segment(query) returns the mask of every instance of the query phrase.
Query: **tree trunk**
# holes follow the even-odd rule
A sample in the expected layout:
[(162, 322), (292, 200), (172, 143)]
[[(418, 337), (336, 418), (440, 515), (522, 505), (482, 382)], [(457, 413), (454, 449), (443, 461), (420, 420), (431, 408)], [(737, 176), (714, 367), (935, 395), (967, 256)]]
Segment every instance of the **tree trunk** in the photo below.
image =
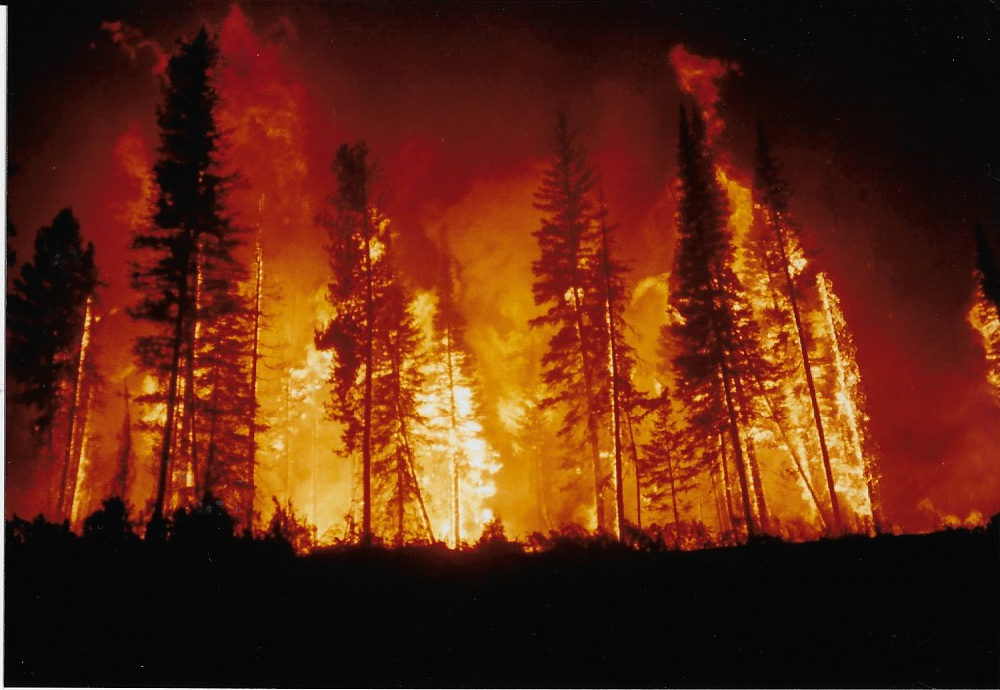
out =
[(794, 466), (803, 482), (816, 508), (818, 516), (825, 529), (829, 523), (823, 513), (823, 506), (819, 499), (805, 470), (804, 466), (784, 425), (779, 421), (779, 417), (770, 398), (765, 389), (762, 382), (756, 372), (754, 372), (754, 384), (759, 395), (766, 403), (769, 414), (769, 418), (778, 430), (787, 449), (793, 461)]
[(624, 413), (627, 427), (635, 477), (636, 524), (638, 529), (642, 530), (642, 488), (639, 457), (637, 444), (635, 440), (634, 430), (631, 415), (629, 411), (631, 405), (631, 401), (627, 399)]
[[(80, 337), (80, 343), (74, 377), (68, 420), (68, 433), (64, 460), (60, 477), (57, 511), (61, 519), (67, 518), (72, 506), (72, 496), (69, 500), (69, 510), (67, 510), (67, 484), (71, 467), (78, 462), (76, 455), (77, 418), (80, 405), (86, 361), (86, 353), (89, 345), (92, 314), (93, 296), (88, 296), (86, 301), (84, 325)], [(73, 484), (75, 491), (76, 479), (74, 475)]]
[(365, 308), (366, 312), (364, 397), (363, 402), (362, 476), (363, 492), (361, 543), (367, 546), (372, 544), (371, 507), (371, 472), (372, 416), (374, 342), (374, 305), (371, 248), (371, 230), (366, 203), (363, 209), (363, 227), (365, 243), (365, 273), (366, 287)]
[(669, 452), (666, 455), (666, 460), (671, 501), (672, 514), (674, 519), (675, 539), (675, 547), (680, 548), (681, 537), (680, 533), (681, 525), (679, 515), (679, 510), (677, 500), (677, 492), (672, 458)]
[(537, 498), (539, 513), (542, 522), (547, 529), (552, 529), (552, 523), (548, 508), (547, 493), (547, 486), (541, 453), (536, 446), (532, 448), (533, 463), (532, 463), (537, 479)]
[[(291, 465), (290, 438), (289, 429), (291, 425), (290, 396), (290, 376), (286, 373), (284, 377), (284, 426), (282, 430), (282, 434), (284, 461), (284, 477), (285, 495), (288, 507), (291, 507)], [(352, 470), (351, 477), (352, 485), (355, 480), (353, 469)]]
[(82, 412), (78, 413), (82, 418), (74, 443), (77, 450), (75, 454), (75, 464), (72, 474), (74, 478), (68, 504), (69, 516), (72, 525), (78, 525), (86, 509), (85, 501), (89, 501), (89, 495), (84, 492), (90, 486), (88, 473), (90, 464), (87, 460), (86, 450), (88, 437), (89, 411), (92, 405), (93, 391), (89, 389), (82, 406)]
[(446, 348), (446, 359), (449, 393), (449, 406), (452, 443), (450, 449), (452, 457), (452, 525), (453, 547), (457, 548), (461, 542), (459, 462), (459, 452), (453, 445), (457, 440), (457, 425), (453, 354), (451, 324), (445, 324)]
[[(154, 507), (151, 523), (158, 529), (162, 528), (164, 504), (167, 485), (167, 477), (170, 461), (174, 429), (181, 350), (184, 339), (185, 314), (187, 310), (188, 294), (187, 278), (190, 267), (190, 258), (185, 263), (185, 271), (179, 286), (177, 309), (171, 346), (172, 350), (166, 406), (166, 415), (160, 452), (160, 458)], [(193, 238), (192, 230), (186, 230), (186, 239), (190, 243)]]
[[(404, 469), (408, 469), (412, 484), (430, 542), (434, 542), (433, 530), (422, 495), (414, 464), (412, 446), (410, 442), (407, 424), (400, 403), (402, 385), (401, 380), (401, 363), (397, 343), (390, 343), (393, 381), (394, 386), (396, 415), (398, 420), (400, 437), (403, 447)], [(403, 505), (405, 496), (402, 483), (405, 475), (400, 474), (398, 478), (400, 511), (403, 511)], [(401, 521), (399, 534), (403, 534)]]
[(735, 383), (742, 421), (748, 431), (746, 444), (747, 448), (747, 456), (751, 472), (751, 476), (761, 530), (766, 533), (769, 529), (769, 517), (755, 447), (752, 439), (749, 434), (752, 420), (749, 411), (749, 398), (744, 389), (741, 377), (736, 377)]
[(219, 375), (217, 369), (212, 370), (212, 389), (209, 414), (209, 432), (202, 484), (202, 494), (213, 493), (215, 489), (215, 481), (214, 472), (217, 443), (216, 445), (218, 410)]
[[(246, 530), (252, 534), (255, 491), (255, 471), (257, 446), (256, 441), (257, 417), (258, 408), (257, 389), (261, 311), (263, 271), (262, 250), (262, 229), (260, 220), (258, 220), (256, 244), (255, 279), (254, 304), (253, 311), (250, 386), (250, 408), (248, 414), (248, 493), (245, 518)], [(263, 195), (259, 203), (260, 214), (263, 209)]]
[[(613, 293), (607, 226), (602, 212), (601, 221), (603, 265), (605, 281), (605, 305), (609, 343), (610, 382), (612, 409), (615, 470), (616, 521), (617, 537), (620, 541), (623, 534), (625, 522), (622, 461), (619, 386), (619, 375), (614, 308), (615, 295)], [(603, 212), (603, 192), (601, 202)]]
[(119, 475), (117, 485), (118, 493), (123, 501), (127, 501), (128, 477), (130, 468), (131, 440), (130, 397), (127, 385), (127, 381), (123, 378), (123, 393), (125, 409), (125, 413), (122, 430), (123, 437), (122, 442), (122, 447), (119, 459)]
[(725, 436), (721, 431), (719, 434), (719, 458), (722, 471), (721, 476), (723, 482), (726, 512), (728, 519), (731, 531), (735, 539), (736, 527), (736, 519), (732, 496), (731, 481), (729, 475)]
[(791, 310), (802, 357), (806, 382), (810, 397), (813, 415), (817, 431), (831, 505), (834, 533), (841, 534), (843, 529), (839, 503), (836, 493), (831, 463), (827, 446), (823, 423), (815, 387), (804, 327), (802, 323), (789, 261), (786, 251), (784, 237), (778, 215), (772, 206), (770, 215), (775, 232), (785, 276)]
[(604, 531), (606, 527), (605, 509), (602, 490), (603, 480), (600, 458), (598, 423), (593, 397), (593, 376), (589, 354), (585, 340), (585, 335), (580, 288), (576, 287), (579, 283), (575, 282), (573, 289), (574, 307), (574, 312), (584, 378), (585, 396), (585, 405), (587, 413), (588, 442), (591, 452), (593, 468), (596, 521), (597, 531)]
[(199, 240), (197, 244), (194, 310), (192, 323), (189, 327), (189, 340), (186, 357), (185, 411), (189, 449), (188, 469), (185, 473), (184, 489), (191, 489), (191, 498), (196, 504), (200, 500), (198, 482), (199, 477), (197, 426), (198, 404), (195, 372), (196, 368), (195, 359), (199, 344), (202, 318), (201, 311), (203, 276), (203, 257), (202, 244)]
[(745, 467), (735, 404), (732, 387), (732, 380), (727, 361), (723, 356), (720, 367), (723, 380), (723, 386), (728, 417), (731, 442), (733, 446), (735, 464), (740, 485), (743, 511), (746, 521), (748, 538), (756, 535), (756, 528), (754, 524), (749, 496), (747, 475)]
[[(721, 505), (723, 497), (720, 493), (718, 488), (718, 484), (715, 478), (715, 471), (714, 467), (710, 466), (708, 472), (716, 509), (719, 528), (720, 541), (725, 531), (726, 516)], [(721, 442), (721, 434), (720, 439)]]
[(396, 482), (397, 486), (396, 507), (396, 535), (394, 541), (395, 547), (401, 547), (405, 540), (404, 530), (405, 526), (406, 478), (407, 474), (405, 470), (404, 460), (402, 448), (396, 450)]
[[(187, 478), (190, 471), (195, 469), (197, 453), (196, 449), (197, 443), (197, 438), (195, 430), (195, 404), (194, 353), (196, 344), (192, 328), (192, 334), (189, 340), (185, 360), (184, 405), (184, 426), (183, 443), (181, 457), (183, 458), (183, 451), (186, 446), (188, 457), (188, 464), (184, 471), (184, 480), (181, 491), (188, 488)], [(196, 503), (198, 499), (196, 487), (192, 487)]]

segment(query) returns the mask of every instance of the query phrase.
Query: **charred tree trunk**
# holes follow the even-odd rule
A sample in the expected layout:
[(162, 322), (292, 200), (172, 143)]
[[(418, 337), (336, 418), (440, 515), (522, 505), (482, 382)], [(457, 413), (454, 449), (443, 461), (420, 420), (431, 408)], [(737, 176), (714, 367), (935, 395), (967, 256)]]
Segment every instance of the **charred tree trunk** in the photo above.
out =
[(725, 532), (726, 514), (723, 510), (722, 503), (724, 496), (720, 494), (715, 476), (715, 468), (710, 466), (708, 472), (716, 509), (719, 528), (720, 539)]
[(119, 472), (115, 485), (119, 495), (123, 501), (127, 501), (128, 479), (130, 468), (130, 457), (132, 452), (131, 439), (130, 397), (128, 389), (127, 381), (123, 378), (123, 394), (125, 409), (122, 431), (122, 445), (119, 454)]
[(671, 507), (674, 521), (675, 539), (675, 546), (679, 548), (681, 539), (680, 531), (681, 527), (677, 497), (677, 491), (672, 457), (669, 452), (666, 455), (666, 461), (671, 502)]
[(719, 456), (721, 468), (721, 477), (723, 484), (725, 501), (726, 513), (732, 534), (735, 536), (736, 530), (736, 518), (733, 504), (731, 482), (728, 470), (728, 462), (725, 437), (724, 433), (719, 432)]
[(214, 474), (216, 453), (217, 449), (218, 415), (219, 374), (217, 369), (212, 370), (212, 390), (210, 402), (209, 417), (209, 431), (202, 483), (202, 493), (215, 493), (215, 479)]
[[(168, 375), (168, 388), (166, 404), (166, 415), (160, 452), (160, 458), (154, 507), (151, 522), (156, 530), (162, 529), (164, 506), (174, 432), (181, 350), (184, 340), (185, 317), (188, 309), (188, 274), (190, 270), (190, 257), (184, 261), (186, 269), (180, 282), (177, 303), (177, 314), (175, 318), (174, 329), (171, 345), (171, 360)], [(187, 246), (190, 246), (193, 235), (192, 230), (186, 229)]]
[(404, 458), (402, 448), (397, 448), (396, 453), (396, 482), (397, 486), (396, 507), (396, 533), (393, 544), (397, 547), (401, 547), (405, 540), (405, 512), (406, 490), (406, 478), (408, 473), (405, 470)]

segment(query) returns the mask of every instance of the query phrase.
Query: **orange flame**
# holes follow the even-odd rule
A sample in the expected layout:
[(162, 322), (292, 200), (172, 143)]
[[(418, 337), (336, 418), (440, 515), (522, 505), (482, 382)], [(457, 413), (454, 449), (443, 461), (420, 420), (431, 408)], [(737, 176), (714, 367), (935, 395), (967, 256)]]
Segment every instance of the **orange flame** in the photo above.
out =
[(690, 52), (681, 44), (677, 44), (670, 51), (669, 56), (670, 62), (677, 75), (679, 85), (682, 91), (693, 97), (705, 118), (708, 141), (712, 143), (725, 127), (724, 121), (718, 116), (717, 105), (720, 99), (719, 87), (717, 82), (731, 72), (739, 72), (739, 66), (736, 62), (728, 63), (715, 58), (706, 58)]

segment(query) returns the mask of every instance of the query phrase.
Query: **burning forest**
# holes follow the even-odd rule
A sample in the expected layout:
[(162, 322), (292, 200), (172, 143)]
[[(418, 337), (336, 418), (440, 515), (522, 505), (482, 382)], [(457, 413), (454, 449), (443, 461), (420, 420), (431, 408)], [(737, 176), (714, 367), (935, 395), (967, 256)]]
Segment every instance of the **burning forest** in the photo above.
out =
[[(860, 218), (878, 199), (847, 202), (853, 154), (832, 157), (742, 91), (763, 89), (765, 74), (738, 64), (739, 50), (711, 51), (661, 39), (662, 51), (595, 64), (570, 79), (554, 50), (562, 40), (556, 17), (522, 8), (479, 50), (454, 37), (456, 49), (471, 51), (468, 65), (443, 65), (443, 53), (400, 62), (446, 27), (472, 21), (463, 11), (420, 35), (396, 36), (406, 11), (262, 6), (207, 6), (188, 18), (138, 25), (126, 15), (66, 29), (90, 35), (88, 65), (116, 65), (107, 100), (86, 95), (71, 116), (43, 119), (44, 135), (26, 136), (24, 113), (36, 112), (16, 74), (45, 71), (14, 41), (7, 344), (7, 514), (40, 514), (75, 528), (109, 496), (122, 497), (143, 531), (212, 494), (251, 533), (265, 532), (277, 508), (309, 526), (312, 547), (335, 543), (474, 543), (495, 519), (516, 535), (575, 527), (621, 539), (644, 530), (684, 549), (768, 535), (795, 540), (978, 524), (1000, 506), (996, 460), (998, 303), (995, 213), (948, 229), (911, 251), (891, 247), (908, 215), (882, 209)], [(938, 251), (948, 254), (949, 312), (915, 316), (901, 281)], [(359, 66), (355, 33), (376, 17), (387, 22), (396, 44)], [(534, 20), (540, 33), (503, 67), (482, 61), (519, 39)], [(946, 352), (939, 336), (908, 351), (920, 328), (945, 329), (962, 352)], [(492, 107), (505, 99), (532, 114), (516, 127)], [(343, 31), (351, 35), (337, 51), (314, 48), (309, 41)], [(83, 125), (88, 143), (53, 152), (47, 141), (70, 142)], [(925, 358), (964, 357), (949, 373)], [(905, 381), (925, 375), (941, 385), (909, 388)], [(857, 176), (866, 187), (889, 183), (873, 173)], [(539, 61), (520, 90), (514, 74)]]
[[(10, 9), (5, 419), (8, 598), (22, 591), (5, 629), (17, 684), (334, 684), (318, 660), (337, 647), (356, 683), (658, 685), (656, 638), (622, 631), (646, 616), (665, 622), (678, 684), (803, 684), (819, 649), (854, 661), (821, 677), (831, 684), (979, 684), (996, 671), (997, 650), (981, 638), (999, 599), (995, 542), (1000, 493), (1000, 221), (995, 125), (989, 116), (996, 9), (988, 3), (905, 5), (274, 3), (19, 2)], [(122, 571), (150, 584), (140, 598), (161, 622), (185, 606), (236, 624), (232, 639), (202, 644), (182, 630), (134, 619)], [(89, 640), (90, 591), (111, 603), (101, 640), (61, 647), (65, 676), (15, 629), (42, 635), (41, 620), (73, 620), (73, 640)], [(486, 650), (528, 636), (560, 663), (533, 677), (497, 667)], [(285, 610), (304, 629), (320, 615), (351, 621), (353, 631), (282, 640)], [(797, 608), (838, 614), (796, 636), (768, 624)], [(970, 644), (943, 648), (936, 667), (920, 647), (941, 629), (970, 629)], [(937, 617), (916, 619), (912, 601), (937, 586)], [(246, 661), (244, 647), (282, 650), (287, 662)], [(374, 638), (395, 646), (397, 665), (385, 664)], [(880, 663), (883, 675), (857, 675), (861, 657)], [(338, 600), (318, 582), (338, 582), (354, 595)], [(150, 645), (116, 635), (152, 627)], [(734, 655), (732, 667), (699, 664), (713, 654)], [(104, 652), (122, 645), (131, 650), (124, 667)], [(416, 624), (441, 647), (406, 637)], [(207, 648), (233, 663), (209, 670)], [(57, 580), (55, 561), (77, 576)]]

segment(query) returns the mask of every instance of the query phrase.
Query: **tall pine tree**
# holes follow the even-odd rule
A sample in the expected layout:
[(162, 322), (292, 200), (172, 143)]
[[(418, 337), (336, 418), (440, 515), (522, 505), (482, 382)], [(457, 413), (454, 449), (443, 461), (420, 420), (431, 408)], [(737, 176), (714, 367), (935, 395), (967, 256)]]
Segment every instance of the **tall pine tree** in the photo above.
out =
[[(206, 338), (203, 326), (238, 310), (236, 285), (244, 273), (233, 256), (240, 239), (224, 208), (226, 180), (219, 172), (218, 151), (219, 134), (213, 112), (219, 96), (212, 84), (212, 73), (218, 55), (216, 46), (203, 28), (193, 40), (181, 43), (178, 52), (167, 65), (158, 120), (161, 141), (154, 170), (158, 195), (151, 224), (134, 236), (132, 245), (138, 256), (132, 271), (132, 285), (142, 298), (130, 311), (134, 318), (152, 323), (153, 332), (136, 339), (135, 350), (145, 368), (159, 378), (165, 414), (160, 444), (152, 522), (160, 525), (168, 495), (168, 485), (177, 475), (200, 477), (204, 470), (198, 466), (198, 439), (199, 377), (208, 374), (202, 364), (203, 356), (219, 344)], [(172, 461), (183, 449), (188, 456), (189, 468), (172, 467)]]
[(606, 300), (607, 287), (602, 269), (601, 242), (601, 212), (591, 200), (596, 179), (583, 150), (568, 127), (565, 116), (560, 114), (555, 133), (555, 150), (535, 197), (535, 207), (546, 214), (534, 234), (539, 244), (540, 257), (533, 262), (533, 294), (536, 305), (546, 306), (546, 312), (530, 322), (531, 326), (555, 329), (542, 360), (542, 378), (548, 394), (540, 402), (545, 408), (557, 406), (564, 410), (561, 434), (577, 450), (586, 450), (591, 460), (597, 529), (602, 531), (608, 528), (605, 507), (606, 470), (601, 457), (601, 430), (609, 407), (608, 376), (608, 340)]
[(752, 537), (756, 532), (750, 500), (750, 489), (743, 444), (741, 409), (746, 409), (748, 399), (740, 394), (740, 377), (748, 375), (754, 367), (755, 334), (740, 282), (733, 268), (733, 245), (726, 223), (728, 206), (723, 190), (716, 178), (714, 162), (706, 142), (703, 122), (697, 110), (693, 110), (690, 124), (682, 106), (679, 135), (678, 160), (681, 197), (678, 210), (678, 243), (671, 280), (671, 300), (680, 318), (671, 328), (677, 349), (673, 357), (673, 364), (679, 380), (678, 390), (692, 432), (703, 441), (700, 462), (709, 467), (717, 443), (725, 469), (727, 451), (734, 455), (746, 528)]
[[(335, 315), (315, 336), (317, 350), (333, 349), (335, 356), (330, 382), (333, 388), (332, 417), (344, 425), (343, 440), (348, 453), (361, 456), (362, 509), (361, 542), (370, 545), (376, 533), (393, 538), (396, 543), (418, 536), (433, 538), (418, 480), (419, 475), (415, 457), (416, 431), (421, 421), (415, 396), (423, 383), (419, 358), (420, 333), (410, 309), (410, 296), (392, 264), (392, 236), (389, 223), (371, 201), (373, 175), (365, 143), (339, 147), (334, 164), (338, 185), (333, 217), (324, 219), (330, 233), (331, 280), (327, 293)], [(373, 501), (377, 494), (385, 510), (373, 515)]]
[(7, 361), (10, 375), (19, 385), (14, 399), (33, 408), (37, 414), (33, 423), (34, 430), (40, 434), (49, 431), (56, 415), (69, 402), (64, 390), (76, 375), (81, 336), (86, 318), (86, 307), (98, 284), (93, 243), (83, 244), (79, 224), (70, 209), (64, 209), (56, 215), (52, 225), (41, 228), (36, 235), (32, 260), (22, 265), (7, 301)]
[(75, 473), (83, 437), (80, 419), (86, 408), (87, 390), (95, 380), (95, 370), (88, 358), (97, 276), (93, 244), (83, 245), (79, 224), (69, 208), (57, 214), (51, 226), (41, 228), (36, 235), (33, 259), (22, 266), (7, 302), (7, 359), (11, 376), (16, 383), (14, 401), (24, 404), (32, 411), (32, 431), (39, 444), (46, 447), (54, 486), (55, 512), (60, 518), (69, 517), (72, 498), (67, 502), (68, 487), (75, 487)]

